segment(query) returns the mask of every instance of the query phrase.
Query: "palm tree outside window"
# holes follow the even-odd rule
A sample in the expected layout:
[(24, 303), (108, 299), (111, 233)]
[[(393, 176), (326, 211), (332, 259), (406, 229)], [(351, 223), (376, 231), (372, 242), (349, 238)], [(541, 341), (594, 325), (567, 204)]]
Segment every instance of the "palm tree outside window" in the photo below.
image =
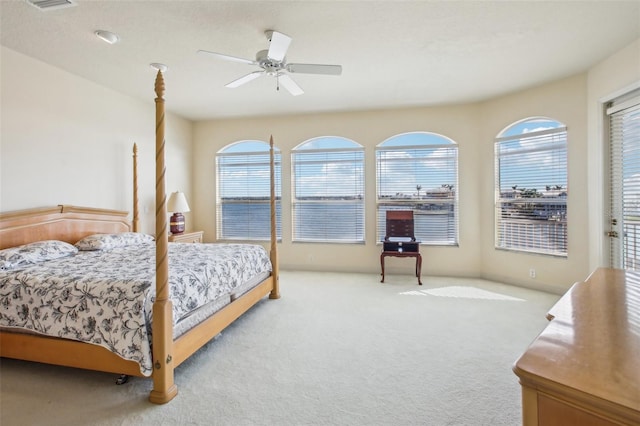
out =
[(496, 227), (495, 232), (495, 247), (501, 249), (567, 257), (567, 200), (568, 194), (567, 169), (567, 130), (565, 125), (553, 119), (542, 117), (534, 117), (514, 123), (501, 132), (495, 140), (495, 195), (496, 199), (495, 208)]
[(377, 237), (379, 242), (384, 238), (386, 212), (390, 210), (413, 210), (415, 235), (422, 244), (454, 246), (458, 244), (458, 145), (452, 140), (439, 134), (428, 132), (410, 132), (391, 137), (377, 146), (376, 151), (377, 209)]

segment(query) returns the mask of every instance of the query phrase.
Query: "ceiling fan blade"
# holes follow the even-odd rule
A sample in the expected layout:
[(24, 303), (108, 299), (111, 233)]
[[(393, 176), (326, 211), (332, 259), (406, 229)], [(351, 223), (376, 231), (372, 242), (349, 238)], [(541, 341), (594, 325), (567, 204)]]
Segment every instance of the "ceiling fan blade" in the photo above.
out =
[(289, 36), (275, 31), (270, 31), (270, 44), (267, 56), (270, 59), (279, 62), (283, 61), (289, 46), (292, 40)]
[(277, 76), (279, 83), (280, 83), (289, 91), (291, 95), (296, 96), (303, 94), (304, 92), (293, 79), (287, 75), (281, 73)]
[(209, 55), (216, 57), (220, 59), (248, 64), (253, 65), (258, 64), (255, 61), (237, 57), (208, 51), (204, 50), (198, 50), (197, 53)]
[(342, 69), (341, 65), (310, 64), (291, 63), (286, 66), (287, 71), (294, 73), (318, 74), (331, 75), (341, 75)]
[(225, 85), (225, 87), (231, 88), (235, 88), (240, 86), (253, 80), (267, 73), (264, 71), (255, 71), (253, 72), (248, 74)]

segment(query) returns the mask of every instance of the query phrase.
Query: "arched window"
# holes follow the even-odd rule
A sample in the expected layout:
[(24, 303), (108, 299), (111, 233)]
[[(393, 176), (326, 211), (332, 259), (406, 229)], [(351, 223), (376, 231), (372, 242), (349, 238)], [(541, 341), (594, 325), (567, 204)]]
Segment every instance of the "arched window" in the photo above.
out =
[(456, 143), (444, 136), (427, 132), (411, 132), (394, 136), (379, 144), (376, 150), (377, 201), (377, 231), (378, 241), (384, 239), (386, 210), (412, 210), (414, 214), (414, 226), (416, 237), (422, 244), (441, 245), (458, 245), (458, 148)]
[(567, 256), (567, 131), (566, 126), (555, 120), (543, 117), (535, 117), (516, 122), (505, 129), (496, 137), (495, 148), (496, 235), (495, 242), (496, 248), (560, 256)]
[(325, 136), (308, 140), (294, 149), (292, 153), (292, 209), (293, 241), (341, 242), (356, 243), (364, 243), (364, 150), (362, 146), (346, 138), (331, 136)]
[[(216, 204), (217, 226), (217, 239), (222, 240), (270, 240), (270, 165), (269, 144), (262, 141), (248, 140), (229, 144), (216, 154), (217, 178), (217, 200)], [(280, 150), (274, 147), (276, 207), (276, 225), (277, 237), (281, 240), (281, 157)]]

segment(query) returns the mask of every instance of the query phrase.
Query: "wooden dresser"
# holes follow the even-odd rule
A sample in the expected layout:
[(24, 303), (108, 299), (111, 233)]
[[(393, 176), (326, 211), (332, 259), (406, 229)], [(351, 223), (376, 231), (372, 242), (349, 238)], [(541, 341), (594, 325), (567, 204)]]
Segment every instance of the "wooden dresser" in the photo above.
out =
[(561, 298), (548, 314), (549, 324), (516, 362), (513, 368), (522, 386), (523, 425), (562, 426), (640, 425), (640, 274), (618, 270), (601, 268), (590, 275), (586, 281), (577, 283)]

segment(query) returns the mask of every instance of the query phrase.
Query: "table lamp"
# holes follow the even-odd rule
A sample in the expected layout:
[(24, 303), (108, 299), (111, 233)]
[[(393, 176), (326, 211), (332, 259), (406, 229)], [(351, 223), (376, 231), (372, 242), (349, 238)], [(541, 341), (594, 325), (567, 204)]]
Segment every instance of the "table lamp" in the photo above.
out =
[(183, 213), (190, 211), (185, 195), (179, 191), (175, 191), (170, 196), (167, 205), (167, 210), (173, 214), (170, 219), (170, 230), (171, 234), (179, 234), (185, 232), (185, 219)]

